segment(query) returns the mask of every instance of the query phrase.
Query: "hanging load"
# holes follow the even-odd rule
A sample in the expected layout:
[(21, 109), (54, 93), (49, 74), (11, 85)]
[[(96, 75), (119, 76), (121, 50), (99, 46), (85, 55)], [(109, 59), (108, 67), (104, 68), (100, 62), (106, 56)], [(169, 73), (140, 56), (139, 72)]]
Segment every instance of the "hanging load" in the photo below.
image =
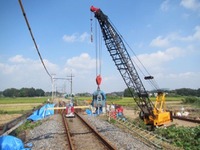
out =
[(99, 89), (97, 89), (93, 94), (92, 102), (92, 106), (95, 108), (95, 112), (96, 114), (105, 113), (106, 108), (105, 110), (106, 102), (106, 96), (104, 92)]

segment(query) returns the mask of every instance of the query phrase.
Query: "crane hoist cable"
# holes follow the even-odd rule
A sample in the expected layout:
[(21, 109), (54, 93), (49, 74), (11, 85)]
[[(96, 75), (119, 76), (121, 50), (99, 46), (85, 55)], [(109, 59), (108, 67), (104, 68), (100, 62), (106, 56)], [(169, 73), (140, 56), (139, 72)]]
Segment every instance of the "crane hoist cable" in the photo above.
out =
[(93, 19), (93, 15), (91, 11), (90, 23), (91, 31), (90, 30), (91, 38), (91, 44), (93, 41), (93, 27), (92, 29), (93, 23), (92, 25)]
[[(128, 47), (134, 55), (136, 59), (139, 63), (140, 65), (141, 63), (141, 65), (144, 70), (148, 75), (150, 77), (152, 77), (150, 73), (148, 71), (144, 65), (137, 56), (133, 50), (123, 37), (121, 34), (120, 35), (120, 36), (124, 42)], [(152, 79), (148, 80), (150, 85), (155, 89), (158, 90), (159, 88), (159, 87), (155, 79), (151, 78)], [(132, 60), (138, 69), (144, 77), (145, 79), (146, 75), (145, 74), (133, 58)], [(120, 33), (117, 29), (113, 23), (112, 24), (111, 20), (109, 20), (112, 25), (118, 33)]]
[[(96, 82), (98, 87), (96, 88), (100, 89), (100, 85), (102, 80), (101, 74), (101, 70), (102, 54), (102, 41), (100, 28), (98, 28), (97, 21), (96, 19), (95, 22), (95, 47), (96, 63)], [(90, 22), (91, 26), (91, 42), (93, 42), (93, 27), (92, 29), (93, 25), (92, 23), (93, 21), (93, 16), (91, 12), (91, 19), (90, 17), (91, 24)]]
[(98, 86), (98, 87), (96, 88), (100, 90), (100, 86), (102, 79), (101, 74), (101, 70), (102, 54), (102, 48), (101, 33), (100, 28), (98, 28), (97, 21), (96, 19), (95, 22), (95, 40), (96, 38), (95, 43), (96, 51), (95, 49), (96, 53), (96, 82)]
[(101, 33), (100, 29), (97, 24), (97, 20), (95, 20), (95, 44), (96, 58), (96, 75), (101, 75), (101, 65), (102, 59), (101, 61), (102, 57), (102, 42)]
[(23, 14), (25, 20), (28, 28), (33, 41), (38, 54), (41, 62), (46, 72), (49, 76), (51, 79), (52, 81), (52, 76), (51, 75), (47, 69), (44, 63), (43, 59), (41, 55), (38, 47), (33, 35), (30, 25), (26, 16), (26, 14), (22, 3), (21, 0), (18, 0)]

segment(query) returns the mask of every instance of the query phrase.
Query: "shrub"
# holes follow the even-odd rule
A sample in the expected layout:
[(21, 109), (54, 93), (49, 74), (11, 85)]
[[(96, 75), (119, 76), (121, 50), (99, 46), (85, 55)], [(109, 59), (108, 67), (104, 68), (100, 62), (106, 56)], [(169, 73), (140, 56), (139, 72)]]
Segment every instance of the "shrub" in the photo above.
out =
[(196, 97), (187, 97), (183, 99), (182, 98), (182, 102), (185, 104), (193, 104), (197, 106), (200, 106), (200, 98)]
[(184, 149), (189, 150), (198, 150), (200, 146), (200, 126), (194, 127), (178, 127), (173, 126), (166, 128), (167, 129), (161, 128), (157, 129), (155, 132), (160, 135), (166, 138), (167, 139), (171, 140), (173, 144)]

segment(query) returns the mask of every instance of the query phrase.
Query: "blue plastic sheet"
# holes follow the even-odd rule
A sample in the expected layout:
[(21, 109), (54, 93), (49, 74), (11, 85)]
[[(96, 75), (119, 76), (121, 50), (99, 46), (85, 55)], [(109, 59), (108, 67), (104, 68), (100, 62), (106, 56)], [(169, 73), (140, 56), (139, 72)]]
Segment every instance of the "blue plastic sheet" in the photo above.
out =
[(56, 104), (47, 104), (45, 105), (39, 109), (35, 111), (32, 115), (27, 118), (27, 120), (31, 120), (35, 121), (40, 120), (46, 117), (54, 114), (54, 109), (47, 109), (50, 108), (54, 108), (54, 105)]
[(93, 115), (92, 114), (91, 110), (87, 109), (86, 110), (85, 112), (89, 115)]
[(84, 112), (86, 112), (88, 116), (97, 116), (97, 114), (94, 114), (90, 111), (92, 110), (86, 109), (86, 111)]
[(24, 145), (22, 141), (20, 141), (22, 140), (13, 136), (7, 135), (5, 136), (1, 136), (0, 139), (0, 150), (29, 150), (29, 148), (24, 148)]

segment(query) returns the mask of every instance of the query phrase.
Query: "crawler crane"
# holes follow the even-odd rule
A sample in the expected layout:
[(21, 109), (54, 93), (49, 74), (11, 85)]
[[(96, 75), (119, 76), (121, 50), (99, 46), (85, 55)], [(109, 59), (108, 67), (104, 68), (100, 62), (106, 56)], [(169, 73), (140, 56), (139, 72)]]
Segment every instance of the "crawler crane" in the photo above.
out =
[[(165, 93), (161, 91), (158, 91), (156, 101), (154, 106), (153, 102), (150, 99), (148, 94), (140, 78), (132, 60), (128, 52), (120, 35), (111, 23), (106, 15), (100, 9), (93, 6), (91, 6), (90, 10), (94, 13), (95, 17), (98, 21), (100, 26), (107, 49), (122, 77), (126, 85), (130, 91), (133, 98), (140, 109), (141, 110), (140, 114), (140, 118), (143, 119), (145, 124), (150, 126), (151, 128), (149, 129), (153, 129), (156, 126), (160, 126), (170, 122), (172, 121), (172, 116), (171, 112), (166, 111), (165, 108)], [(153, 77), (152, 76), (148, 76), (144, 78), (147, 79), (153, 79)], [(130, 89), (135, 89), (133, 90)]]

